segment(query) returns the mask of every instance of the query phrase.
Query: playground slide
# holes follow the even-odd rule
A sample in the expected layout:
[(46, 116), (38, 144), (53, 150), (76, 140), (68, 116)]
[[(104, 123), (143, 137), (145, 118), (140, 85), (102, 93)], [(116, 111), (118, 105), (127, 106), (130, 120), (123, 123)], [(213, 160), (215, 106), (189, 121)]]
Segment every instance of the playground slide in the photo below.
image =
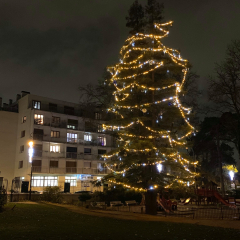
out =
[(228, 206), (233, 207), (237, 206), (235, 204), (231, 204), (225, 201), (221, 196), (221, 195), (218, 194), (218, 192), (214, 192), (214, 196), (221, 202), (225, 205)]
[(158, 200), (158, 204), (160, 204), (162, 208), (163, 208), (165, 212), (169, 213), (170, 211), (166, 208), (168, 207), (164, 205), (166, 204), (162, 203), (164, 202), (160, 200), (159, 202)]

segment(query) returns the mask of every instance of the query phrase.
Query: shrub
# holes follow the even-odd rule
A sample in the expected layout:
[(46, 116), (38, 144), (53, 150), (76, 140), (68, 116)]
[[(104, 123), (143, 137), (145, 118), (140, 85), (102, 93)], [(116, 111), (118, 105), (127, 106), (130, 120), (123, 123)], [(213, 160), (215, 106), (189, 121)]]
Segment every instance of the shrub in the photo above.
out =
[(93, 197), (88, 193), (83, 193), (81, 194), (80, 194), (78, 198), (79, 198), (79, 201), (83, 202), (87, 202), (86, 201), (91, 199)]
[(95, 192), (93, 195), (93, 199), (96, 201), (103, 201), (108, 203), (109, 205), (110, 201), (119, 201), (124, 202), (128, 200), (134, 200), (139, 203), (141, 202), (142, 198), (142, 194), (139, 192), (132, 190), (126, 189), (121, 186), (115, 186), (115, 188), (113, 187), (104, 191), (103, 193), (101, 192)]
[(3, 208), (7, 201), (7, 197), (6, 190), (2, 188), (0, 188), (0, 213), (3, 209)]
[(45, 186), (42, 196), (42, 200), (45, 201), (56, 203), (61, 203), (62, 201), (62, 196), (60, 192), (61, 192), (61, 187), (57, 186), (52, 187), (50, 186), (46, 187)]

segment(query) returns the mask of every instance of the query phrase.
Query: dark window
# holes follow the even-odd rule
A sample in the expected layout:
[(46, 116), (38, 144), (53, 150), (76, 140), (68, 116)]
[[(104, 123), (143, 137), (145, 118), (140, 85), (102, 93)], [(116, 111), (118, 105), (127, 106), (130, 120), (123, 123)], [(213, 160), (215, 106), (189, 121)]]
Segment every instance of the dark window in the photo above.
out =
[(49, 103), (49, 110), (53, 112), (57, 112), (57, 104)]
[(77, 147), (67, 147), (66, 150), (66, 156), (67, 158), (71, 158), (76, 159), (77, 157)]
[(25, 137), (25, 130), (23, 131), (21, 131), (21, 138)]
[(98, 112), (95, 112), (95, 119), (100, 120), (102, 119), (102, 114)]
[(20, 148), (20, 153), (24, 152), (24, 145), (21, 145)]
[(58, 131), (51, 131), (51, 137), (54, 138), (60, 138), (60, 132)]
[(77, 129), (78, 127), (78, 120), (68, 119), (67, 128), (73, 129)]
[(64, 107), (64, 114), (73, 115), (74, 115), (74, 108), (73, 107), (65, 106)]
[(77, 147), (67, 147), (66, 151), (67, 149), (67, 152), (77, 152)]
[(33, 160), (32, 163), (32, 172), (41, 172), (42, 161), (40, 160)]
[(98, 149), (98, 154), (101, 155), (106, 154), (106, 150), (100, 149)]
[(102, 124), (98, 124), (98, 132), (102, 132), (103, 130)]
[(23, 161), (19, 161), (19, 167), (18, 165), (19, 170), (21, 168), (23, 168)]
[(25, 115), (23, 118), (22, 116), (22, 123), (25, 123), (27, 118)]
[(58, 168), (58, 161), (50, 160), (50, 168)]
[(69, 173), (76, 173), (77, 172), (77, 168), (75, 167), (77, 167), (77, 163), (72, 161), (67, 161), (66, 164), (66, 172)]
[(52, 123), (60, 123), (60, 117), (58, 117), (52, 116)]
[(84, 148), (84, 154), (91, 154), (91, 148)]
[(34, 140), (38, 140), (42, 141), (43, 139), (43, 129), (34, 129), (33, 138)]
[(85, 131), (88, 132), (96, 132), (97, 130), (97, 125), (95, 123), (91, 122), (85, 122)]
[(91, 162), (84, 162), (84, 168), (91, 168)]
[(42, 144), (34, 144), (33, 148), (34, 146), (34, 153), (33, 151), (34, 157), (42, 157)]
[(33, 100), (33, 108), (35, 109), (39, 109), (40, 111), (41, 107), (41, 103), (42, 102), (38, 101)]

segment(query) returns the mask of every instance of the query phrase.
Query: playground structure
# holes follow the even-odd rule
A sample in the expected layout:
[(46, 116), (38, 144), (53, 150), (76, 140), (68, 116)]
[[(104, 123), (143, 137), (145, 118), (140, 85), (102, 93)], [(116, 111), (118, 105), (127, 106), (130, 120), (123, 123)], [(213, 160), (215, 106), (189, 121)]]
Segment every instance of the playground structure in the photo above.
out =
[(198, 196), (198, 200), (197, 201), (198, 205), (202, 203), (202, 200), (205, 204), (205, 199), (207, 199), (207, 204), (211, 203), (214, 204), (218, 202), (220, 202), (224, 205), (231, 207), (236, 207), (236, 203), (237, 204), (239, 203), (233, 198), (224, 199), (218, 192), (217, 190), (211, 189), (196, 189), (196, 195)]

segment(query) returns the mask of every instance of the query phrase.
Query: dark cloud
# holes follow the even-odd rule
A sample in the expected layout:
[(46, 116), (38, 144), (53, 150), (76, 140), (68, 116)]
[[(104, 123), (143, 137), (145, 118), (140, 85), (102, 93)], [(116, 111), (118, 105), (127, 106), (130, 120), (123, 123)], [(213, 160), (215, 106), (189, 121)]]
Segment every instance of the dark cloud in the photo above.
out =
[[(30, 91), (35, 94), (71, 101), (78, 101), (77, 87), (82, 83), (91, 82), (96, 82), (102, 75), (104, 67), (115, 63), (118, 59), (119, 50), (128, 34), (128, 30), (125, 26), (125, 17), (129, 8), (133, 1), (125, 0), (91, 0), (87, 1), (79, 0), (68, 1), (64, 0), (23, 0), (19, 1), (13, 0), (0, 0), (0, 94), (5, 100), (13, 97), (22, 90)], [(240, 6), (239, 0), (232, 0), (228, 2), (224, 0), (206, 0), (198, 1), (186, 0), (182, 1), (176, 0), (164, 0), (165, 8), (165, 20), (175, 20), (169, 36), (164, 42), (165, 45), (181, 50), (182, 55), (191, 62), (195, 69), (201, 76), (200, 88), (206, 88), (206, 82), (204, 78), (213, 71), (214, 63), (223, 59), (226, 47), (232, 39), (240, 39), (238, 24), (240, 20), (239, 10)], [(145, 5), (147, 0), (138, 0)]]

